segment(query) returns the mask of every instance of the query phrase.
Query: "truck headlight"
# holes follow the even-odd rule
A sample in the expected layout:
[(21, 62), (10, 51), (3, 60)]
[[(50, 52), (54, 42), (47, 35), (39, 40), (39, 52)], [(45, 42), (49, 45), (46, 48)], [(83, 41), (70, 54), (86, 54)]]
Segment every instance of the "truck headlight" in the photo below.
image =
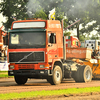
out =
[(44, 68), (45, 66), (44, 65), (40, 65), (40, 68)]
[(10, 69), (14, 69), (14, 65), (10, 65), (9, 69), (10, 67)]

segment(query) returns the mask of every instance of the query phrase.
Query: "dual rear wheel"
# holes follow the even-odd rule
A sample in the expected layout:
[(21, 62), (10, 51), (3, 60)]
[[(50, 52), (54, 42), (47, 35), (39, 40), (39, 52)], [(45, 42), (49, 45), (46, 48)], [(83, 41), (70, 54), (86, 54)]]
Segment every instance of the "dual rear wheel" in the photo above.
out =
[(91, 67), (87, 65), (82, 65), (84, 66), (80, 66), (77, 70), (77, 71), (72, 72), (72, 78), (74, 78), (75, 82), (90, 82), (92, 79), (92, 71)]

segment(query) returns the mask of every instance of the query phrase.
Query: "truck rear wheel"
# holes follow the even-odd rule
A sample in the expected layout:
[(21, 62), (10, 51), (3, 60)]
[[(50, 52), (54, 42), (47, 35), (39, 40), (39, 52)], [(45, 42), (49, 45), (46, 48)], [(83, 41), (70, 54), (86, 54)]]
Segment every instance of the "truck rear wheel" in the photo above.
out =
[(48, 77), (47, 81), (52, 85), (57, 85), (61, 83), (62, 77), (62, 71), (60, 67), (61, 66), (55, 65), (54, 69), (53, 74), (52, 76)]
[(28, 78), (24, 76), (14, 76), (15, 82), (19, 85), (25, 84), (26, 83)]
[(92, 79), (92, 70), (90, 66), (86, 65), (82, 66), (80, 66), (77, 71), (73, 72), (72, 71), (72, 76), (76, 82), (90, 82)]

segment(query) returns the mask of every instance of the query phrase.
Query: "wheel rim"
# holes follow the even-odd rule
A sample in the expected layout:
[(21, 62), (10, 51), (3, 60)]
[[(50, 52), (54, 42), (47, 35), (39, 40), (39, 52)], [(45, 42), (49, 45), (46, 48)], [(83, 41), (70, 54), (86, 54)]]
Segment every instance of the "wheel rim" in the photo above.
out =
[(57, 71), (55, 73), (56, 80), (59, 81), (60, 79), (60, 73), (61, 72)]
[(91, 76), (91, 74), (90, 70), (87, 70), (85, 74), (87, 80), (89, 80)]

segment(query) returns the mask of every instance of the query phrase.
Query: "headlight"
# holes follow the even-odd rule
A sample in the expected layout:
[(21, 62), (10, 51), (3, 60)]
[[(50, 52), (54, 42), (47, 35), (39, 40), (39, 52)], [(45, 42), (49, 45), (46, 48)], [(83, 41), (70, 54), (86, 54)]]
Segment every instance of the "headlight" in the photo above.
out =
[(10, 69), (14, 69), (14, 65), (10, 65)]
[(40, 65), (40, 68), (44, 68), (45, 66), (44, 65)]

